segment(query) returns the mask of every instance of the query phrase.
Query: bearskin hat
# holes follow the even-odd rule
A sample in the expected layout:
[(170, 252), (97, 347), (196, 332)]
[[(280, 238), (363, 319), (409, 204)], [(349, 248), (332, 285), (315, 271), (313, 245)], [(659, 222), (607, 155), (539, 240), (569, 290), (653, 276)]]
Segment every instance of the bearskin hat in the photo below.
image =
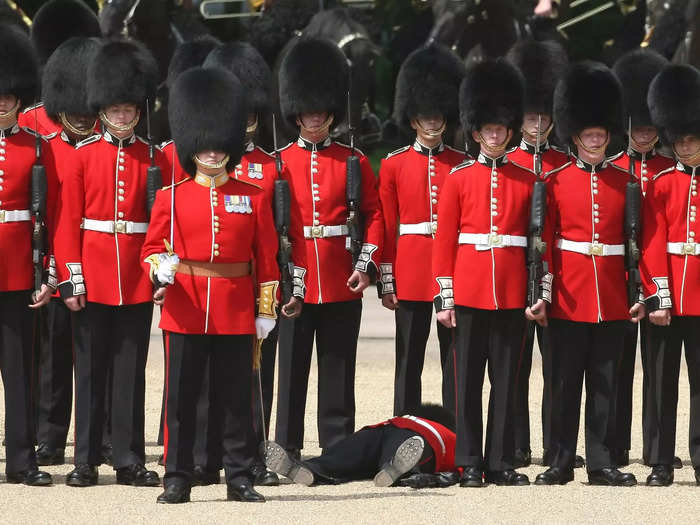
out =
[(512, 130), (519, 130), (522, 124), (524, 92), (524, 82), (521, 74), (518, 69), (504, 59), (500, 58), (477, 63), (468, 68), (460, 89), (459, 103), (460, 109), (460, 117), (463, 130), (469, 140), (473, 131), (479, 131), (484, 124), (501, 124)]
[(282, 60), (278, 78), (280, 103), (282, 115), (292, 128), (296, 128), (296, 117), (302, 113), (321, 112), (326, 111), (334, 115), (334, 125), (338, 124), (345, 118), (349, 83), (349, 74), (347, 60), (345, 56), (335, 43), (329, 40), (318, 38), (307, 38), (301, 37)]
[(41, 64), (45, 64), (51, 55), (61, 43), (72, 37), (98, 37), (102, 35), (97, 15), (81, 0), (51, 0), (43, 5), (36, 13), (33, 19), (31, 31), (31, 37), (37, 52)]
[(246, 90), (250, 110), (259, 113), (269, 109), (271, 102), (272, 75), (269, 67), (259, 52), (250, 44), (246, 42), (230, 42), (215, 49), (211, 52), (204, 63), (204, 67), (218, 67), (229, 70), (240, 80)]
[(626, 114), (623, 126), (627, 129), (627, 118), (631, 118), (632, 126), (649, 126), (653, 125), (647, 102), (647, 97), (650, 84), (654, 78), (668, 63), (664, 57), (650, 48), (641, 48), (627, 53), (617, 60), (613, 66), (613, 71), (621, 83)]
[(206, 150), (222, 151), (231, 156), (226, 169), (231, 170), (240, 160), (244, 151), (247, 116), (248, 110), (245, 89), (239, 80), (231, 72), (218, 68), (209, 68), (197, 67), (189, 69), (180, 75), (170, 89), (168, 116), (172, 136), (180, 162), (187, 173), (194, 175), (197, 169), (192, 157), (197, 153)]
[(565, 50), (557, 41), (547, 41), (523, 40), (515, 44), (509, 51), (507, 55), (507, 60), (521, 71), (524, 77), (525, 87), (524, 112), (529, 112), (547, 115), (552, 115), (553, 97), (555, 88), (558, 81), (565, 71), (568, 64), (568, 58)]
[(405, 129), (410, 130), (410, 121), (420, 115), (427, 116), (441, 114), (449, 123), (456, 123), (459, 115), (458, 97), (460, 84), (464, 76), (465, 68), (460, 59), (446, 47), (439, 45), (431, 45), (412, 52), (403, 63), (397, 77), (394, 107), (394, 121)]
[(442, 406), (437, 404), (429, 403), (424, 403), (409, 413), (411, 415), (439, 423), (450, 430), (454, 432), (456, 427), (454, 414)]
[(153, 56), (142, 44), (131, 41), (118, 40), (104, 42), (96, 53), (88, 69), (88, 103), (93, 112), (97, 113), (102, 109), (113, 104), (126, 103), (133, 103), (142, 107), (147, 99), (153, 107), (158, 80), (158, 66)]
[(88, 115), (93, 113), (87, 103), (87, 69), (100, 46), (99, 39), (92, 38), (74, 37), (61, 44), (51, 56), (44, 67), (42, 78), (42, 98), (47, 115), (56, 121), (59, 113), (63, 113), (75, 115)]
[(221, 44), (218, 39), (210, 35), (203, 35), (190, 41), (184, 42), (177, 46), (170, 61), (167, 74), (166, 85), (171, 87), (179, 75), (186, 70), (193, 67), (201, 66), (211, 51)]
[(624, 118), (621, 86), (619, 81), (610, 69), (602, 63), (591, 61), (583, 61), (571, 65), (564, 76), (558, 83), (555, 90), (553, 116), (558, 136), (562, 144), (570, 143), (571, 137), (579, 134), (583, 129), (591, 127), (601, 127), (607, 130), (613, 135), (621, 135), (623, 131), (622, 125)]
[(0, 95), (12, 94), (20, 99), (20, 109), (32, 104), (36, 101), (39, 89), (38, 61), (29, 36), (15, 25), (1, 25), (0, 30)]
[(665, 141), (670, 144), (686, 135), (692, 135), (700, 137), (700, 70), (690, 65), (674, 65), (667, 65), (654, 79), (649, 87), (648, 102), (653, 123), (660, 130)]

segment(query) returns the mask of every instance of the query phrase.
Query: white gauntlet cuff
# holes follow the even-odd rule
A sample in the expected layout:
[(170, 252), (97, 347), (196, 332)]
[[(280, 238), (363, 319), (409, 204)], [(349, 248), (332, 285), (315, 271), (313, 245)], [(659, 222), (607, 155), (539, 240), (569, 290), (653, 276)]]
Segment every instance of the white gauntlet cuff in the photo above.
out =
[(653, 311), (661, 309), (670, 309), (672, 306), (671, 293), (669, 287), (668, 277), (653, 277), (652, 279), (657, 288), (656, 293), (646, 298), (645, 301), (646, 306), (649, 311)]
[(294, 266), (293, 269), (292, 279), (293, 287), (292, 295), (298, 298), (303, 300), (305, 296), (306, 289), (305, 282), (305, 277), (307, 270), (302, 267)]
[(437, 312), (448, 309), (454, 309), (455, 303), (454, 304), (453, 277), (437, 277), (436, 280), (438, 283), (440, 289), (439, 294), (434, 297), (434, 305)]
[(56, 264), (54, 255), (50, 255), (49, 258), (48, 276), (47, 283), (52, 290), (56, 290), (58, 286)]
[(392, 294), (396, 293), (395, 279), (393, 273), (393, 263), (380, 263), (380, 278), (377, 282), (378, 292), (380, 296)]
[(542, 276), (540, 283), (541, 289), (541, 299), (546, 302), (551, 304), (552, 300), (552, 294), (553, 274), (549, 272)]
[(68, 297), (82, 295), (86, 294), (86, 289), (82, 269), (82, 263), (65, 263), (69, 271), (69, 279), (60, 283), (59, 284), (59, 290), (61, 297), (65, 298)]
[(369, 268), (369, 264), (375, 264), (372, 260), (372, 255), (378, 248), (377, 246), (369, 243), (363, 243), (358, 259), (355, 265), (355, 269), (359, 271), (367, 273)]

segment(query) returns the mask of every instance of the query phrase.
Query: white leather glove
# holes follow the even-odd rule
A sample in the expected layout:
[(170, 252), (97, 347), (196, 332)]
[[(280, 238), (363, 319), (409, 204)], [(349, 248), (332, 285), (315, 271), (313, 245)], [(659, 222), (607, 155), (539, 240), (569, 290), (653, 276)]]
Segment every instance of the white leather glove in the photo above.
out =
[(173, 284), (176, 272), (180, 261), (178, 255), (174, 253), (171, 255), (167, 253), (159, 253), (156, 274), (157, 279), (160, 284)]
[(265, 339), (268, 335), (274, 328), (276, 323), (276, 319), (271, 319), (264, 317), (256, 317), (255, 321), (256, 333), (258, 339)]

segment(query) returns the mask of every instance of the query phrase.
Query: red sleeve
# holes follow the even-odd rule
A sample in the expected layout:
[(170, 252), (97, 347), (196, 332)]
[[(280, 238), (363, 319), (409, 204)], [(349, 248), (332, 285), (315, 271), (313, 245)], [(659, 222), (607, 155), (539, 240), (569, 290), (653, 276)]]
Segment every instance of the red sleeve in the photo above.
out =
[(671, 308), (672, 302), (669, 285), (669, 274), (667, 250), (667, 233), (668, 229), (665, 212), (666, 200), (663, 192), (661, 180), (648, 184), (646, 196), (642, 203), (642, 225), (640, 270), (643, 292), (647, 308), (651, 311), (661, 309)]
[(255, 273), (258, 284), (279, 280), (279, 269), (277, 265), (277, 256), (278, 240), (273, 217), (271, 204), (265, 195), (261, 194), (257, 199), (257, 206), (255, 206), (256, 220), (256, 229), (253, 242), (253, 247), (256, 269)]
[(292, 178), (286, 166), (284, 166), (282, 173), (282, 178), (288, 182), (290, 190), (290, 226), (289, 235), (292, 246), (292, 259), (295, 266), (307, 270), (306, 249), (305, 240), (303, 230), (303, 223), (300, 206), (296, 198), (296, 194), (294, 190)]
[(381, 258), (381, 248), (384, 238), (384, 226), (377, 188), (377, 181), (367, 157), (363, 155), (359, 157), (362, 175), (362, 189), (361, 212), (365, 222), (364, 241), (362, 250), (367, 256), (358, 260), (355, 268), (362, 271), (368, 271), (370, 261), (378, 272), (379, 268), (379, 262)]
[(164, 238), (169, 241), (170, 237), (171, 199), (171, 195), (172, 187), (157, 191), (145, 240), (141, 250), (142, 265), (147, 273), (151, 274), (152, 265), (148, 259), (151, 255), (167, 252), (164, 242)]
[(438, 205), (438, 225), (433, 248), (432, 268), (433, 276), (439, 286), (439, 293), (435, 298), (435, 304), (437, 311), (454, 308), (453, 279), (458, 242), (458, 238), (461, 219), (461, 174), (459, 172), (448, 175), (444, 185)]
[(384, 263), (394, 264), (396, 255), (398, 212), (398, 203), (395, 180), (395, 175), (393, 167), (394, 162), (388, 159), (383, 159), (381, 163), (379, 178), (379, 194), (384, 222), (384, 240), (382, 248), (382, 253), (381, 262)]

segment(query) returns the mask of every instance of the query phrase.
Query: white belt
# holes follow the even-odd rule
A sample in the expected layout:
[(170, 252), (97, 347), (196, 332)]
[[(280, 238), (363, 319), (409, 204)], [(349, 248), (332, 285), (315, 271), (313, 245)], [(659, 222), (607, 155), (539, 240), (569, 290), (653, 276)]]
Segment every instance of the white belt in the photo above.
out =
[(678, 242), (668, 242), (667, 245), (667, 253), (677, 255), (700, 255), (700, 244), (693, 242), (686, 243)]
[(308, 239), (315, 238), (322, 238), (343, 236), (348, 234), (348, 226), (344, 224), (342, 225), (327, 225), (305, 226), (303, 227), (304, 231), (304, 237)]
[(14, 222), (31, 221), (31, 214), (29, 210), (0, 210), (0, 223)]
[(81, 228), (85, 230), (95, 231), (99, 232), (112, 234), (116, 233), (127, 234), (146, 234), (148, 227), (148, 223), (137, 222), (118, 220), (119, 221), (102, 220), (98, 220), (83, 218)]
[(431, 222), (424, 222), (412, 224), (399, 224), (399, 235), (415, 234), (422, 235), (432, 235), (436, 233), (437, 229), (437, 224), (436, 220)]
[(625, 252), (623, 244), (614, 244), (616, 245), (598, 243), (582, 242), (573, 241), (565, 239), (558, 239), (556, 245), (560, 250), (578, 253), (585, 255), (598, 256), (623, 256)]
[(492, 248), (515, 247), (527, 247), (527, 238), (524, 236), (492, 234), (459, 233), (459, 244), (468, 244), (475, 245), (477, 250), (487, 250)]

